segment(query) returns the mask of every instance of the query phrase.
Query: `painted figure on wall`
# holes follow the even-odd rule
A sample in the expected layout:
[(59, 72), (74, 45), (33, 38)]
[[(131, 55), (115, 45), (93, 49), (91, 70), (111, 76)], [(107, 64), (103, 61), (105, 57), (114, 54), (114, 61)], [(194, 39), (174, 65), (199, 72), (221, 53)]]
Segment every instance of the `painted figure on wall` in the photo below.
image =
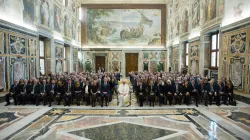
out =
[(196, 0), (193, 5), (192, 8), (193, 6), (192, 11), (192, 27), (195, 28), (198, 26), (199, 26), (200, 18), (200, 0)]
[(62, 17), (62, 13), (60, 9), (58, 8), (60, 7), (55, 6), (54, 13), (54, 30), (58, 32), (61, 32), (62, 30), (62, 21), (63, 23)]
[(188, 31), (188, 12), (189, 11), (185, 10), (183, 16), (183, 22), (182, 27), (183, 25), (182, 29), (183, 27), (183, 33), (189, 32)]
[(76, 37), (76, 22), (77, 21), (73, 20), (72, 25), (72, 31), (71, 29), (72, 33), (72, 37), (75, 41)]
[(178, 16), (175, 20), (176, 30), (176, 36), (178, 36), (180, 32), (180, 23), (179, 18)]
[(50, 25), (49, 26), (50, 20), (49, 21), (50, 16), (50, 11), (49, 13), (50, 9), (49, 1), (47, 0), (41, 0), (40, 13), (41, 13), (40, 17), (41, 21), (41, 24), (46, 26), (49, 27)]
[(151, 61), (150, 64), (150, 72), (152, 72), (152, 73), (157, 71), (157, 62), (155, 61)]
[(219, 0), (219, 6), (218, 13), (219, 15), (217, 16), (220, 16), (224, 14), (224, 3), (225, 5), (224, 0)]
[(214, 19), (216, 16), (216, 0), (206, 0), (207, 6), (208, 4), (206, 11), (207, 9), (207, 20), (205, 21), (208, 21)]
[(234, 7), (234, 15), (235, 19), (240, 18), (242, 17), (243, 7), (244, 3), (241, 1), (235, 6)]
[(34, 22), (34, 12), (35, 14), (34, 9), (34, 0), (23, 0), (24, 9), (23, 14), (23, 19), (24, 23), (31, 24), (35, 23)]
[(63, 58), (63, 49), (60, 47), (56, 47), (56, 56), (55, 54), (56, 58)]
[(71, 32), (70, 31), (70, 25), (69, 21), (70, 23), (69, 17), (70, 16), (66, 15), (64, 17), (64, 34), (66, 37), (70, 37)]

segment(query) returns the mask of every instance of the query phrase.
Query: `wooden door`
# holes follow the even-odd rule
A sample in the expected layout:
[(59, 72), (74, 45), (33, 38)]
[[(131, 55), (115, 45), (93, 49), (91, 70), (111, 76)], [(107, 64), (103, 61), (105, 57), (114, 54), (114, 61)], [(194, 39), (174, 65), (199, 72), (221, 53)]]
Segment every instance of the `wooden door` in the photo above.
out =
[(105, 70), (105, 56), (98, 56), (94, 57), (96, 58), (96, 73), (99, 69), (100, 68), (104, 68)]
[(138, 53), (126, 53), (126, 76), (128, 76), (128, 73), (132, 71), (138, 71)]

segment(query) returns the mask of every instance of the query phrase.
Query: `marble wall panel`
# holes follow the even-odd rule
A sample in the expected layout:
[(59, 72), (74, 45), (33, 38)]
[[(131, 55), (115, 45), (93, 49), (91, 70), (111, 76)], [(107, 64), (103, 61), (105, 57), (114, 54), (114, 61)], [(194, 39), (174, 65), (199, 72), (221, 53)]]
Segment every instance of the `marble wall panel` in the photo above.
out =
[(10, 83), (13, 84), (14, 80), (27, 79), (27, 65), (26, 58), (22, 58), (10, 57), (10, 75), (11, 73), (10, 79)]
[(20, 37), (15, 35), (11, 35), (10, 33), (9, 38), (9, 53), (12, 54), (16, 54), (25, 55), (26, 53), (26, 41), (24, 37)]
[(244, 91), (244, 83), (245, 67), (245, 57), (232, 57), (234, 58), (230, 58), (230, 78), (232, 81), (234, 85), (235, 89)]
[(63, 73), (63, 64), (62, 60), (58, 59), (57, 61), (56, 59), (56, 73), (61, 74)]
[(243, 33), (235, 34), (231, 36), (230, 47), (230, 51), (232, 54), (237, 53), (235, 54), (240, 53), (245, 53), (246, 49), (246, 34), (245, 32)]
[(195, 42), (190, 43), (189, 52), (189, 65), (188, 69), (189, 67), (189, 72), (192, 74), (198, 74), (199, 72), (199, 48), (200, 44), (199, 44), (200, 42), (199, 41), (195, 41)]
[(1, 87), (5, 89), (6, 89), (6, 66), (7, 68), (6, 61), (6, 57), (1, 56), (1, 52), (0, 55), (0, 80), (1, 78), (0, 83), (0, 90), (1, 88)]

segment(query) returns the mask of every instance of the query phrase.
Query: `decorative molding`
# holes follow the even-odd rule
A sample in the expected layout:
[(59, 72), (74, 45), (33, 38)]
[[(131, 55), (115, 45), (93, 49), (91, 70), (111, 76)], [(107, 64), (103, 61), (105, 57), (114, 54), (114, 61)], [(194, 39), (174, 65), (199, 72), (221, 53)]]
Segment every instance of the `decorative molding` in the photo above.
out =
[(222, 27), (220, 28), (221, 32), (224, 32), (222, 33), (230, 31), (234, 29), (242, 28), (243, 27), (250, 26), (250, 17), (243, 19), (239, 21), (233, 23)]
[(29, 34), (33, 36), (37, 36), (37, 32), (33, 30), (26, 28), (22, 26), (17, 25), (7, 21), (0, 19), (0, 28), (2, 28), (6, 30), (13, 30), (13, 31), (15, 30), (22, 33), (27, 34)]

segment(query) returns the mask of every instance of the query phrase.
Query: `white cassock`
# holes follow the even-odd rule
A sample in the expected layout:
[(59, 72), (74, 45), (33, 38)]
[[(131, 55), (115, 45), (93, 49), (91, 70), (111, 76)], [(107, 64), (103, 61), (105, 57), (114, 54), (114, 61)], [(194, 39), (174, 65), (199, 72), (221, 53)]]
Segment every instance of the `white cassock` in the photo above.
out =
[(118, 86), (120, 87), (118, 89), (119, 93), (119, 106), (122, 107), (129, 105), (129, 88), (128, 84), (122, 84)]

